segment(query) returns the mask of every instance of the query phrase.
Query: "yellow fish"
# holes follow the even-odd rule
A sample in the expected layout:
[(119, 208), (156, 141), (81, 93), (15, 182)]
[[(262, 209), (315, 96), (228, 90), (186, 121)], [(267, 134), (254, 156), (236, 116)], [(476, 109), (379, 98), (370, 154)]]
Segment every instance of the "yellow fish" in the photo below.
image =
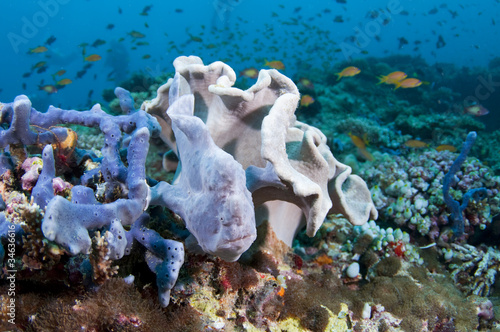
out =
[(58, 76), (62, 76), (65, 72), (66, 74), (66, 70), (62, 69), (58, 71), (53, 75)]
[(266, 66), (270, 67), (274, 69), (281, 70), (285, 69), (284, 63), (278, 60), (270, 61), (265, 60), (265, 66)]
[(30, 50), (28, 53), (43, 53), (48, 51), (47, 47), (43, 46), (38, 46), (38, 47), (31, 49)]
[(350, 133), (348, 133), (349, 137), (350, 137), (353, 144), (357, 147), (361, 149), (365, 149), (366, 147), (366, 145), (365, 140), (357, 136)]
[(360, 73), (362, 71), (358, 68), (353, 66), (350, 66), (345, 68), (340, 72), (335, 74), (338, 76), (337, 81), (341, 79), (343, 77), (351, 77), (356, 75)]
[(72, 80), (71, 80), (67, 78), (59, 80), (56, 84), (60, 86), (63, 86), (68, 85), (72, 83)]
[(47, 62), (45, 61), (41, 61), (32, 66), (32, 70), (33, 69), (39, 68), (45, 66)]
[(314, 98), (309, 95), (303, 95), (301, 98), (300, 102), (300, 106), (303, 107), (307, 107), (315, 102)]
[(456, 152), (457, 150), (457, 148), (455, 146), (446, 144), (442, 144), (437, 147), (436, 148), (437, 151), (444, 151), (446, 150), (452, 152)]
[(252, 67), (245, 69), (244, 70), (240, 72), (240, 76), (242, 76), (255, 79), (256, 78), (258, 77), (259, 72), (256, 68)]
[(401, 81), (395, 83), (395, 89), (402, 88), (414, 88), (419, 86), (422, 85), (423, 82), (416, 78), (408, 78)]
[(374, 159), (373, 155), (365, 148), (358, 148), (358, 151), (360, 155), (364, 158), (369, 161), (373, 161)]
[(128, 33), (128, 35), (129, 35), (133, 38), (144, 38), (145, 36), (145, 35), (137, 31), (134, 30)]
[(407, 77), (407, 74), (401, 71), (396, 71), (384, 76), (383, 75), (378, 77), (379, 81), (377, 84), (383, 84), (381, 83), (390, 84), (395, 84), (403, 80)]
[(57, 92), (57, 88), (53, 85), (46, 85), (42, 86), (39, 86), (39, 90), (42, 90), (48, 93), (48, 94), (52, 94)]
[(299, 83), (303, 85), (305, 87), (310, 89), (314, 89), (314, 84), (307, 78), (302, 77), (302, 78), (299, 79)]
[(409, 140), (404, 143), (407, 147), (414, 148), (422, 148), (427, 147), (430, 145), (422, 141), (418, 140), (412, 140), (414, 139), (410, 140)]
[(96, 54), (91, 54), (93, 55), (90, 55), (84, 58), (84, 61), (93, 62), (98, 61), (102, 59), (100, 55)]

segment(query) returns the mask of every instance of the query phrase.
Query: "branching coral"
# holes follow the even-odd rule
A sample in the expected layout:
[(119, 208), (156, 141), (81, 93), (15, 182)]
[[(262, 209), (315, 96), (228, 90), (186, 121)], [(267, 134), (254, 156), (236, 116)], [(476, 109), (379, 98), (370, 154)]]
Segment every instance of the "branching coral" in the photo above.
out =
[[(415, 153), (399, 156), (381, 155), (372, 163), (365, 163), (360, 170), (360, 174), (371, 186), (372, 199), (381, 213), (382, 218), (400, 227), (407, 227), (434, 240), (440, 238), (444, 241), (448, 242), (452, 238), (446, 228), (452, 227), (448, 218), (449, 212), (443, 198), (443, 179), (456, 158), (456, 154), (446, 151), (427, 150), (419, 154)], [(475, 225), (484, 230), (491, 222), (492, 216), (500, 212), (499, 198), (500, 178), (492, 176), (491, 171), (477, 159), (467, 158), (456, 173), (457, 181), (455, 188), (451, 188), (450, 195), (456, 200), (460, 200), (470, 189), (485, 187), (488, 195), (488, 203), (480, 201), (471, 202), (464, 211), (465, 231), (467, 236), (473, 233)]]
[(500, 251), (491, 247), (483, 247), (477, 248), (468, 244), (460, 245), (453, 243), (453, 256), (456, 260), (463, 261), (460, 263), (453, 263), (448, 266), (452, 270), (451, 275), (458, 286), (467, 294), (473, 294), (481, 296), (488, 296), (495, 281), (496, 274), (500, 269)]
[(23, 221), (22, 227), (26, 235), (23, 241), (23, 248), (24, 252), (23, 261), (25, 267), (35, 270), (44, 268), (48, 270), (58, 263), (64, 251), (55, 244), (45, 239), (41, 231), (41, 224), (43, 217), (43, 210), (37, 205), (22, 204), (16, 208)]
[[(107, 241), (105, 235), (101, 235), (99, 231), (97, 231), (93, 238), (92, 245), (93, 243), (91, 255), (89, 255), (89, 259), (92, 266), (93, 274), (92, 278), (94, 282), (98, 285), (102, 285), (106, 280), (110, 278), (114, 275), (118, 273), (118, 266), (112, 266), (112, 262), (109, 257), (111, 250)], [(107, 237), (110, 237), (109, 233)]]

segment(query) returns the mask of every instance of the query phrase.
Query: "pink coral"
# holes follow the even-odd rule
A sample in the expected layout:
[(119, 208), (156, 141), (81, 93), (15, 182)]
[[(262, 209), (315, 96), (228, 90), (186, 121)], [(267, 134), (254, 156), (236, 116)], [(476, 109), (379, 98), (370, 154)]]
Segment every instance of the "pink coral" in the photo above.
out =
[(72, 187), (72, 185), (70, 183), (63, 180), (59, 177), (57, 177), (53, 179), (53, 187), (56, 195), (57, 194), (64, 192), (64, 190), (73, 188)]
[(37, 157), (31, 157), (33, 158), (28, 158), (22, 163), (21, 168), (25, 173), (21, 178), (22, 186), (23, 190), (27, 190), (31, 191), (35, 185), (38, 179), (40, 173), (42, 169), (42, 162), (41, 158)]

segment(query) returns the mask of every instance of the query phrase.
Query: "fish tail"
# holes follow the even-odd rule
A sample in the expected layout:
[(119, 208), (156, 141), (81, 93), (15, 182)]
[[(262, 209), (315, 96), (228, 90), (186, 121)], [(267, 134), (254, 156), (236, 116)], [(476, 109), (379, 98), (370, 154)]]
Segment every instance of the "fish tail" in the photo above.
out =
[(364, 133), (362, 138), (364, 143), (368, 146), (369, 144), (368, 134), (366, 133)]
[(381, 76), (377, 77), (379, 79), (379, 82), (375, 85), (379, 85), (386, 82), (386, 78), (388, 77), (385, 76)]
[(339, 81), (342, 77), (341, 73), (336, 73), (337, 77), (338, 75), (337, 81)]

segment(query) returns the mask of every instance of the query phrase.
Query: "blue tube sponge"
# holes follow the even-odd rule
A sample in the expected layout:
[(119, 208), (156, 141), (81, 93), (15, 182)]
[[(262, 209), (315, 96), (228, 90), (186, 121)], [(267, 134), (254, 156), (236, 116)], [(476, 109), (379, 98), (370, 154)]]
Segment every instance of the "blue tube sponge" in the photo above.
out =
[(134, 100), (130, 93), (126, 90), (120, 87), (116, 87), (114, 91), (115, 95), (118, 97), (119, 101), (120, 107), (125, 114), (130, 114), (136, 111), (134, 107)]
[(43, 167), (36, 184), (32, 192), (32, 196), (34, 200), (34, 203), (38, 204), (43, 210), (47, 205), (50, 200), (54, 197), (53, 182), (52, 182), (55, 176), (55, 162), (53, 153), (53, 149), (51, 145), (46, 145), (42, 152)]
[(184, 247), (182, 243), (174, 240), (163, 239), (158, 233), (145, 227), (149, 219), (149, 215), (144, 213), (134, 224), (129, 233), (135, 239), (147, 249), (146, 256), (146, 261), (149, 267), (157, 276), (157, 283), (160, 302), (164, 308), (169, 304), (170, 296), (170, 291), (173, 287), (178, 277), (179, 271), (184, 262)]
[(466, 208), (471, 198), (479, 200), (484, 198), (487, 194), (486, 188), (478, 188), (469, 190), (463, 197), (462, 205), (451, 197), (450, 192), (450, 188), (454, 183), (455, 175), (459, 170), (465, 160), (473, 145), (477, 136), (476, 132), (472, 131), (467, 136), (461, 152), (450, 168), (443, 181), (443, 197), (446, 204), (451, 211), (450, 218), (453, 223), (452, 228), (454, 233), (454, 237), (459, 237), (463, 235), (464, 231), (464, 225), (463, 212)]
[(4, 153), (0, 153), (0, 176), (8, 170), (12, 170), (14, 168), (11, 160), (9, 155)]

